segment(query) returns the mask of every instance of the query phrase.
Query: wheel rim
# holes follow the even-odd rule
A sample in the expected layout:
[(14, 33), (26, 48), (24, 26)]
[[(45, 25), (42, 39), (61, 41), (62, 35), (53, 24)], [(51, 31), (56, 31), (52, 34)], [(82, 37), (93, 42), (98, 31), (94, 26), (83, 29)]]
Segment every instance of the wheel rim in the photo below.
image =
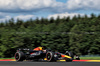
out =
[(19, 58), (19, 53), (16, 53), (15, 55), (15, 59), (18, 60), (19, 60), (20, 56)]
[(51, 59), (51, 54), (49, 52), (47, 55), (47, 60), (50, 61)]

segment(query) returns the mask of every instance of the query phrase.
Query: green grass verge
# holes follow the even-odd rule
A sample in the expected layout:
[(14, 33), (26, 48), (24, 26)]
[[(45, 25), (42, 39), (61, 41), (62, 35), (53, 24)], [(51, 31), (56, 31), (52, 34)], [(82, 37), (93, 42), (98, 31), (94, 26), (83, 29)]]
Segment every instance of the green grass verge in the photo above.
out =
[(13, 58), (0, 58), (1, 59), (15, 59)]
[(100, 57), (80, 57), (80, 59), (85, 60), (100, 60)]

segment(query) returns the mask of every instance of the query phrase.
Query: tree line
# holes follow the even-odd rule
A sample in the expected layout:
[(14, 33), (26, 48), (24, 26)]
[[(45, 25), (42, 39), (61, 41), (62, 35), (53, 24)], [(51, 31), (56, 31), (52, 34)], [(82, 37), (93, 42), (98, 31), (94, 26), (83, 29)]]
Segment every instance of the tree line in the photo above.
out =
[(96, 16), (95, 14), (91, 14), (91, 16), (89, 17), (86, 15), (82, 16), (82, 17), (79, 15), (72, 18), (68, 17), (61, 18), (61, 20), (59, 16), (55, 20), (53, 17), (49, 19), (45, 18), (40, 18), (42, 19), (36, 18), (35, 20), (31, 19), (30, 19), (26, 21), (20, 20), (22, 19), (17, 19), (16, 23), (15, 20), (13, 18), (9, 20), (4, 21), (6, 22), (1, 22), (0, 25), (0, 57), (13, 57), (15, 52), (16, 52), (16, 49), (21, 48), (28, 48), (32, 49), (39, 46), (45, 46), (49, 49), (51, 49), (55, 51), (58, 51), (63, 53), (67, 50), (71, 51), (75, 54), (79, 55), (96, 54), (100, 54), (100, 15)]

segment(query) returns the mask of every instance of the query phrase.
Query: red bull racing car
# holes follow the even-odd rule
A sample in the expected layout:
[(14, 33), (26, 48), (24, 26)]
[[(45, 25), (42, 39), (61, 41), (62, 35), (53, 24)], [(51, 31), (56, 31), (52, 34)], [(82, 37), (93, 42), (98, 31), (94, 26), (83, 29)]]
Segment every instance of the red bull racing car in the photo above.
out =
[(73, 60), (74, 56), (72, 52), (66, 51), (65, 54), (57, 52), (52, 51), (47, 49), (48, 50), (42, 51), (44, 50), (38, 50), (37, 52), (37, 50), (23, 49), (18, 49), (16, 53), (15, 54), (15, 60), (18, 61), (22, 61), (26, 60), (27, 62), (27, 60), (40, 61), (45, 61), (52, 62), (60, 60), (64, 60), (68, 62), (74, 61)]

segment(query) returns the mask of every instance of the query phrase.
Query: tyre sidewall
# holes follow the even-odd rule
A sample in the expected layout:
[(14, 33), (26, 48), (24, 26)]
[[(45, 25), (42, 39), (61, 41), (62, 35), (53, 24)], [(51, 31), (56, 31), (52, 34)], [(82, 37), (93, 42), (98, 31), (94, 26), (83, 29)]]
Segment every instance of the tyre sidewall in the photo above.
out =
[[(25, 60), (25, 56), (23, 52), (16, 52), (15, 55), (15, 60), (17, 61), (21, 61)], [(17, 59), (16, 60), (16, 56), (18, 53), (19, 58)]]

